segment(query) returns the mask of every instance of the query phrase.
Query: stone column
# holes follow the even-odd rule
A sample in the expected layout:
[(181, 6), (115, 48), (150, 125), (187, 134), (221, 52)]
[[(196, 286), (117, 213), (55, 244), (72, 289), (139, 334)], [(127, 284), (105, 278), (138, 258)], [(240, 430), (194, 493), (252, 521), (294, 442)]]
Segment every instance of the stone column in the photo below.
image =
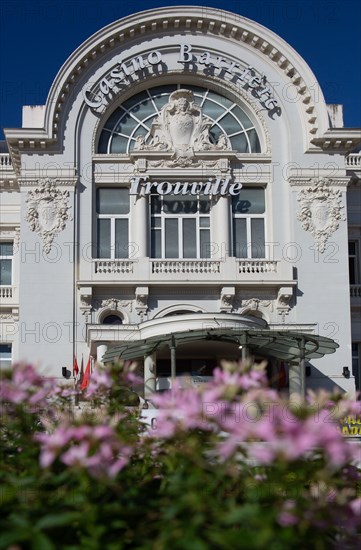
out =
[(102, 359), (108, 348), (109, 347), (105, 344), (99, 344), (98, 346), (97, 344), (96, 360), (99, 364), (103, 365)]
[(145, 357), (144, 360), (144, 398), (147, 399), (156, 391), (156, 353)]
[(213, 203), (211, 211), (211, 243), (214, 243), (211, 250), (211, 257), (215, 259), (223, 259), (230, 255), (230, 220), (229, 201), (227, 196), (220, 196), (217, 198), (213, 198)]
[(149, 220), (148, 199), (145, 195), (136, 196), (134, 195), (130, 197), (130, 226), (129, 249), (129, 255), (130, 259), (135, 258), (143, 258), (149, 256), (148, 251), (148, 230)]

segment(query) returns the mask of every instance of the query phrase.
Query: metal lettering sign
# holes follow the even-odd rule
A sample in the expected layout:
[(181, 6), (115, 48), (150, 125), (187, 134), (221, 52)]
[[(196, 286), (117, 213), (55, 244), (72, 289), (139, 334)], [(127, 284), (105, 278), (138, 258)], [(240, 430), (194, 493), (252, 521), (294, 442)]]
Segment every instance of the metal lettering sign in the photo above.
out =
[[(254, 67), (233, 61), (221, 55), (216, 56), (208, 51), (197, 52), (191, 44), (181, 44), (179, 48), (179, 56), (177, 62), (183, 66), (185, 70), (192, 66), (192, 71), (202, 71), (208, 75), (210, 70), (214, 76), (237, 84), (246, 89), (253, 97), (257, 99), (270, 114), (280, 116), (281, 109), (273, 94), (273, 90), (265, 75), (258, 72)], [(117, 93), (133, 84), (137, 80), (144, 78), (144, 74), (151, 74), (152, 70), (157, 74), (167, 73), (169, 69), (166, 58), (170, 53), (153, 50), (148, 53), (120, 61), (96, 84), (88, 83), (82, 90), (85, 103), (93, 110), (102, 109), (112, 101)]]
[(227, 176), (225, 179), (209, 177), (206, 182), (176, 182), (172, 183), (168, 181), (158, 182), (153, 182), (149, 181), (147, 176), (141, 177), (134, 177), (130, 179), (131, 185), (129, 195), (148, 195), (152, 194), (167, 195), (188, 195), (217, 195), (221, 196), (230, 195), (234, 196), (239, 194), (242, 188), (242, 183), (235, 182), (231, 183), (231, 177)]

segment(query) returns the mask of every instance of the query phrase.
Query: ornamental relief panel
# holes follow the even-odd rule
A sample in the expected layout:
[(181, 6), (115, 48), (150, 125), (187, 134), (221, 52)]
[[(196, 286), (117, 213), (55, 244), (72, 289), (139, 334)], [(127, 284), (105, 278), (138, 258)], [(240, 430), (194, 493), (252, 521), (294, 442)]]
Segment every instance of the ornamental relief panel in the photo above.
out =
[(66, 222), (72, 219), (69, 212), (71, 207), (69, 204), (69, 191), (65, 190), (61, 190), (57, 187), (58, 181), (47, 178), (38, 180), (39, 187), (28, 192), (26, 200), (27, 206), (27, 212), (25, 219), (28, 223), (31, 231), (35, 232), (41, 237), (43, 245), (43, 250), (47, 255), (51, 250), (54, 238), (66, 227)]
[(316, 249), (321, 253), (325, 251), (327, 242), (329, 238), (339, 227), (340, 221), (347, 220), (341, 211), (344, 207), (342, 204), (342, 196), (340, 190), (331, 189), (332, 180), (323, 178), (314, 185), (300, 191), (297, 198), (300, 205), (297, 218), (302, 224), (303, 229), (310, 232), (314, 236)]

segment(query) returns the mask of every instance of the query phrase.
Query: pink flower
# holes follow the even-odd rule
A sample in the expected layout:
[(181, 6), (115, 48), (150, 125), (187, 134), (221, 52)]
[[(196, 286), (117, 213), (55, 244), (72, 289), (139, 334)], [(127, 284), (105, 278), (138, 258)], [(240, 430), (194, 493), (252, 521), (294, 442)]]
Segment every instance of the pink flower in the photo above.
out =
[(60, 457), (62, 462), (69, 466), (85, 466), (86, 464), (88, 454), (89, 450), (89, 442), (83, 442), (78, 445), (73, 445)]

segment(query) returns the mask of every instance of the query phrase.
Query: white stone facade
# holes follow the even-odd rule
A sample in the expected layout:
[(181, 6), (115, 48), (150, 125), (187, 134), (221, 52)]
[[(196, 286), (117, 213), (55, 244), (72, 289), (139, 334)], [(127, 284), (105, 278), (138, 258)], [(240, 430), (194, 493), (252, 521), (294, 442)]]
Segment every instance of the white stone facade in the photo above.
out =
[[(118, 20), (92, 36), (66, 61), (55, 79), (45, 106), (23, 107), (23, 128), (5, 130), (8, 152), (1, 153), (1, 257), (5, 275), (1, 285), (1, 339), (4, 362), (11, 346), (11, 359), (32, 361), (47, 375), (61, 376), (62, 366), (71, 370), (74, 355), (100, 359), (112, 345), (181, 330), (236, 325), (242, 314), (265, 320), (271, 330), (294, 330), (331, 337), (341, 346), (333, 355), (308, 362), (307, 387), (337, 387), (352, 393), (355, 389), (356, 360), (361, 341), (360, 244), (360, 155), (353, 153), (361, 143), (361, 131), (343, 128), (341, 108), (326, 105), (315, 76), (302, 58), (277, 35), (254, 22), (229, 12), (187, 6), (155, 9)], [(195, 371), (204, 363), (209, 368), (223, 357), (237, 358), (235, 349), (213, 343), (180, 349), (180, 363)], [(144, 374), (149, 390), (155, 388), (161, 372), (167, 377), (168, 349), (145, 360)], [(353, 274), (349, 280), (348, 240), (351, 244)], [(344, 376), (346, 366), (352, 375)]]

